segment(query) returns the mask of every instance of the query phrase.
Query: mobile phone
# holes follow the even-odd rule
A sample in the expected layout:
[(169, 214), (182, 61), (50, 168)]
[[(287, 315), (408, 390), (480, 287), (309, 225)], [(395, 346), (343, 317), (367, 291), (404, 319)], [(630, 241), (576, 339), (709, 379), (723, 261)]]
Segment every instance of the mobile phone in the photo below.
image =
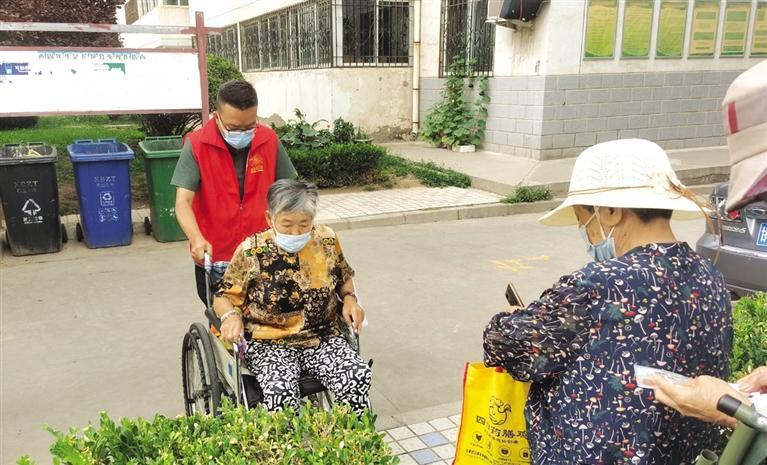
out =
[(510, 282), (507, 286), (505, 294), (506, 299), (511, 306), (516, 307), (523, 307), (525, 306), (515, 287)]

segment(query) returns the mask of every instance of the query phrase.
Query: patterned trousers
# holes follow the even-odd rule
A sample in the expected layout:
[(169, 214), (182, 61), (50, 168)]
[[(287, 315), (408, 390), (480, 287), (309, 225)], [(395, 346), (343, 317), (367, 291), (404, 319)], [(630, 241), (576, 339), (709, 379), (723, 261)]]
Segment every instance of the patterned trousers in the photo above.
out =
[(306, 373), (316, 378), (333, 394), (337, 402), (348, 404), (359, 416), (370, 405), (368, 393), (370, 388), (372, 375), (369, 367), (342, 337), (333, 337), (314, 348), (294, 348), (269, 342), (251, 341), (245, 356), (245, 362), (249, 370), (254, 373), (263, 392), (263, 404), (269, 410), (279, 410), (285, 407), (298, 408), (300, 395), (298, 381), (301, 374)]

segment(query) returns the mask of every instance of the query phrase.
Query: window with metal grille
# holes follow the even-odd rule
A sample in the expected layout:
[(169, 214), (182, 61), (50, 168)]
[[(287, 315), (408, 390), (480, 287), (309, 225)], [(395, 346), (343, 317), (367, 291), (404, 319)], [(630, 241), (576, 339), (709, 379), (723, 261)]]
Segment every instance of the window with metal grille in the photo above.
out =
[(166, 5), (175, 6), (188, 6), (189, 3), (188, 0), (164, 0), (164, 4)]
[(207, 49), (208, 53), (226, 58), (236, 64), (238, 64), (237, 28), (236, 24), (226, 28), (222, 34), (218, 35), (207, 35)]
[(320, 0), (315, 2), (307, 2), (288, 9), (288, 16), (290, 24), (289, 48), (290, 52), (290, 69), (301, 69), (323, 67), (328, 67), (332, 65), (332, 29), (331, 4), (329, 0)]
[(142, 16), (146, 14), (156, 8), (158, 4), (158, 0), (141, 0), (139, 12), (139, 15)]
[[(240, 42), (242, 57), (242, 70), (248, 72), (259, 71), (354, 66), (407, 66), (410, 61), (410, 31), (411, 5), (409, 0), (340, 0), (339, 4), (328, 0), (310, 0), (303, 3), (240, 23)], [(212, 53), (222, 54), (226, 46), (213, 41)]]
[(350, 65), (389, 64), (407, 64), (410, 60), (410, 5), (409, 1), (391, 0), (345, 0), (341, 2), (342, 18), (343, 64)]
[(468, 73), (492, 74), (493, 68), (495, 33), (495, 26), (486, 22), (487, 16), (487, 0), (443, 0), (441, 16), (440, 71), (441, 76), (447, 75), (450, 65), (456, 57), (462, 58), (466, 63)]

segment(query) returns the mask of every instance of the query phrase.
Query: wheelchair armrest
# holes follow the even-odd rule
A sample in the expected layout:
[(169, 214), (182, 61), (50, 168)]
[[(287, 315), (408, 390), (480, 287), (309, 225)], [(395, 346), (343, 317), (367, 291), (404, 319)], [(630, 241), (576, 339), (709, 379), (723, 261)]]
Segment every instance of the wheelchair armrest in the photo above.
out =
[(218, 329), (220, 329), (221, 323), (220, 319), (218, 317), (211, 307), (207, 307), (204, 313), (207, 319), (208, 319), (209, 325), (215, 326)]

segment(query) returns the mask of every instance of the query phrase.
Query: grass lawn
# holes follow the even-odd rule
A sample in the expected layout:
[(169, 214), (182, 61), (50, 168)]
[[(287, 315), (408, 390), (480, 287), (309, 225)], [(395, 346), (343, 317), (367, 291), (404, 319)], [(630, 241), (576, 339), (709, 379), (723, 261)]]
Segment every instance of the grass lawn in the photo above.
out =
[(112, 122), (107, 116), (95, 116), (73, 117), (55, 116), (53, 117), (41, 117), (37, 127), (28, 129), (0, 130), (0, 144), (36, 142), (43, 142), (56, 147), (58, 154), (57, 167), (61, 215), (76, 213), (78, 209), (72, 166), (67, 151), (67, 146), (77, 139), (116, 139), (120, 142), (127, 143), (134, 151), (136, 155), (130, 166), (133, 201), (134, 208), (147, 205), (147, 187), (144, 172), (144, 157), (138, 150), (138, 142), (145, 138), (136, 121), (126, 116)]

